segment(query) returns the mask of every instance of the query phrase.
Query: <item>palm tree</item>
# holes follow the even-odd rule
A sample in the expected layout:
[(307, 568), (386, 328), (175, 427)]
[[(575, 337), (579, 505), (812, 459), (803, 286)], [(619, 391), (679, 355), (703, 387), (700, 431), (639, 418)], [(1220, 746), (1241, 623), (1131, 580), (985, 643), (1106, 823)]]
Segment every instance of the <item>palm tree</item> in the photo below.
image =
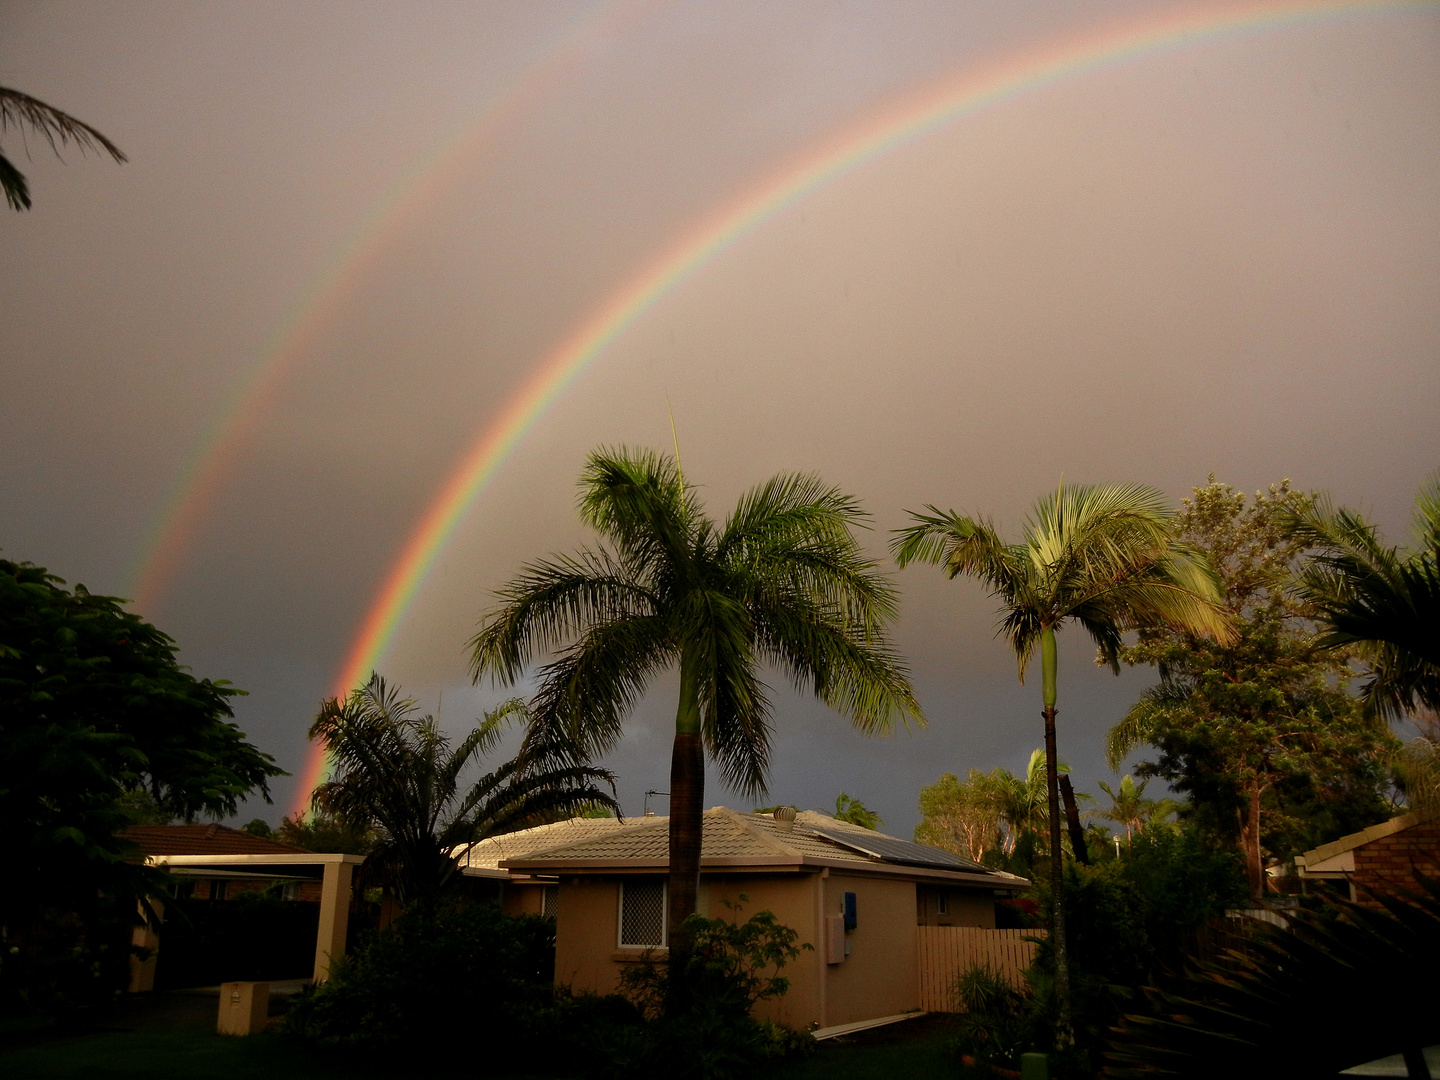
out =
[(1063, 485), (1038, 501), (1024, 527), (1024, 543), (1006, 545), (990, 521), (928, 506), (928, 514), (911, 513), (915, 523), (899, 531), (891, 547), (900, 567), (918, 561), (942, 565), (951, 579), (962, 574), (980, 579), (1003, 605), (999, 630), (1016, 654), (1021, 682), (1037, 647), (1041, 653), (1054, 951), (1056, 962), (1057, 1038), (1062, 1046), (1070, 1043), (1069, 985), (1061, 887), (1061, 827), (1056, 740), (1056, 632), (1068, 621), (1078, 622), (1096, 642), (1102, 659), (1118, 674), (1123, 632), (1150, 622), (1166, 622), (1227, 638), (1230, 633), (1214, 570), (1198, 551), (1175, 542), (1171, 534), (1172, 513), (1159, 490), (1139, 485)]
[(773, 664), (868, 733), (886, 733), (895, 722), (924, 721), (904, 665), (886, 640), (885, 628), (897, 612), (894, 588), (857, 546), (852, 531), (866, 516), (854, 500), (810, 475), (784, 473), (748, 491), (722, 526), (708, 517), (671, 457), (624, 448), (592, 452), (580, 481), (580, 517), (602, 536), (603, 545), (529, 564), (499, 595), (501, 601), (472, 640), (472, 673), (477, 680), (486, 672), (506, 683), (519, 679), (538, 652), (559, 652), (541, 671), (531, 737), (603, 753), (619, 740), (623, 719), (660, 673), (678, 666), (680, 683), (670, 781), (670, 947), (675, 958), (687, 949), (683, 920), (695, 910), (700, 864), (705, 752), (709, 753), (727, 784), (748, 796), (765, 791), (770, 749), (770, 701), (759, 668)]
[(1150, 780), (1146, 779), (1137, 783), (1132, 775), (1127, 774), (1121, 780), (1116, 791), (1102, 780), (1098, 785), (1111, 799), (1111, 808), (1094, 811), (1096, 815), (1126, 828), (1127, 848), (1136, 832), (1141, 831), (1148, 825), (1161, 823), (1180, 808), (1180, 804), (1171, 798), (1148, 799), (1143, 796)]
[(537, 815), (582, 810), (597, 804), (617, 808), (613, 798), (597, 785), (614, 786), (608, 771), (525, 751), (462, 788), (461, 774), (495, 747), (508, 723), (528, 717), (525, 703), (513, 698), (486, 715), (458, 745), (452, 746), (432, 716), (416, 717), (416, 706), (374, 673), (367, 684), (342, 701), (326, 700), (309, 733), (321, 740), (337, 774), (315, 790), (312, 805), (353, 827), (378, 829), (381, 839), (371, 858), (404, 907), (429, 911), (458, 870), (452, 850), (530, 824)]
[(1377, 714), (1394, 720), (1417, 708), (1440, 710), (1440, 473), (1427, 479), (1417, 497), (1413, 526), (1416, 547), (1409, 550), (1383, 545), (1374, 526), (1356, 511), (1334, 508), (1327, 498), (1316, 499), (1313, 506), (1291, 516), (1290, 525), (1297, 537), (1317, 550), (1309, 564), (1300, 572), (1296, 589), (1314, 607), (1327, 630), (1318, 643), (1323, 647), (1356, 646), (1371, 667), (1371, 677), (1361, 692), (1368, 706)]
[(877, 813), (869, 809), (859, 800), (852, 797), (843, 791), (837, 798), (834, 816), (836, 820), (843, 821), (877, 832), (884, 822)]
[[(19, 91), (0, 87), (0, 134), (11, 127), (30, 130), (43, 137), (58, 157), (61, 148), (72, 143), (83, 153), (87, 150), (103, 148), (118, 164), (128, 160), (124, 153), (96, 129), (63, 112)], [(17, 211), (30, 209), (31, 201), (26, 178), (4, 154), (0, 152), (0, 185), (10, 206)]]

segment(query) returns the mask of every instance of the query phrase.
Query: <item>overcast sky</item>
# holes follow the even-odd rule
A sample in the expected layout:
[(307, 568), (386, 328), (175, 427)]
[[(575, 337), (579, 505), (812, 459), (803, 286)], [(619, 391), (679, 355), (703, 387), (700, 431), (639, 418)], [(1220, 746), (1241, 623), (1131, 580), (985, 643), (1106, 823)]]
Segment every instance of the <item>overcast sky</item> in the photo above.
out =
[[(0, 549), (95, 590), (135, 597), (151, 536), (238, 399), (254, 404), (173, 566), (139, 610), (178, 640), (192, 671), (246, 688), (236, 714), (253, 741), (298, 772), (308, 725), (403, 545), (467, 448), (574, 325), (683, 232), (830, 136), (936, 82), (1196, 7), (1106, 2), (480, 3), (7, 3), (0, 5), (0, 80), (94, 124), (130, 155), (123, 167), (3, 136), (4, 149), (31, 178), (34, 210), (0, 216)], [(1035, 87), (880, 156), (823, 187), (710, 261), (622, 334), (534, 425), (446, 545), (387, 653), (382, 670), (458, 730), (503, 692), (468, 684), (463, 646), (496, 588), (525, 560), (578, 545), (573, 486), (587, 450), (601, 443), (670, 447), (669, 399), (687, 474), (719, 516), (745, 488), (782, 469), (813, 470), (862, 498), (874, 515), (873, 551), (924, 502), (989, 514), (1013, 535), (1034, 498), (1065, 480), (1151, 482), (1178, 500), (1211, 474), (1250, 491), (1285, 477), (1369, 510), (1394, 540), (1403, 540), (1413, 493), (1440, 453), (1440, 13), (1435, 6), (1369, 4), (1355, 14), (1196, 37)], [(824, 807), (848, 790), (908, 836), (920, 785), (973, 766), (1021, 768), (1041, 737), (1038, 679), (1020, 688), (982, 590), (921, 567), (904, 572), (897, 641), (911, 662), (930, 728), (867, 741), (817, 704), (778, 691), (772, 800)], [(1106, 777), (1099, 740), (1151, 677), (1096, 670), (1090, 647), (1072, 631), (1061, 636), (1060, 743), (1083, 791)], [(656, 685), (612, 759), (627, 812), (667, 781), (675, 680)], [(277, 822), (296, 782), (280, 780), (264, 814)], [(745, 805), (712, 779), (706, 802)], [(262, 370), (269, 390), (245, 398)]]

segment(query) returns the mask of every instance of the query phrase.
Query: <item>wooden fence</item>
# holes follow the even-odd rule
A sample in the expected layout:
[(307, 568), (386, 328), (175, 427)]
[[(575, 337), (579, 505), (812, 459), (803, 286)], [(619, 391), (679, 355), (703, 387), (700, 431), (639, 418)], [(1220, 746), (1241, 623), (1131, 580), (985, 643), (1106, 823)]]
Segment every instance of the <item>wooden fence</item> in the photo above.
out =
[(966, 969), (976, 965), (986, 965), (1006, 977), (1017, 986), (1023, 985), (1022, 971), (1032, 964), (1037, 943), (1025, 939), (1044, 935), (1044, 930), (1008, 929), (988, 929), (973, 927), (936, 926), (917, 926), (920, 991), (920, 1008), (927, 1011), (954, 1012), (958, 1006), (953, 994), (956, 980)]

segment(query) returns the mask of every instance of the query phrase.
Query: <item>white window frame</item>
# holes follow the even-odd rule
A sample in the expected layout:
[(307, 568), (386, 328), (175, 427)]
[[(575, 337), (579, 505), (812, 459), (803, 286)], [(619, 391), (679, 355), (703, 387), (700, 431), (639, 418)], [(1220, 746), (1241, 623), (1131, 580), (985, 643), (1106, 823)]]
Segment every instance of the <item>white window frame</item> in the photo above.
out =
[[(624, 942), (625, 893), (628, 882), (622, 878), (618, 891), (616, 944), (618, 949), (637, 950), (664, 948), (669, 925), (668, 878), (660, 879), (662, 907), (661, 912), (661, 941), (655, 944), (638, 944)], [(637, 878), (637, 883), (654, 884), (655, 878)]]

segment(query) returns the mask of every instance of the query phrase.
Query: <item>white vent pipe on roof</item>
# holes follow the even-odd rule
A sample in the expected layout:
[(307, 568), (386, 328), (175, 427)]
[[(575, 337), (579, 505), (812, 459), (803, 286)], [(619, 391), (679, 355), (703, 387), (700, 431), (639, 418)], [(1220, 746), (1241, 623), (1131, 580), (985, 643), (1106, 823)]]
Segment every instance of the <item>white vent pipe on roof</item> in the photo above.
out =
[(779, 806), (772, 813), (778, 830), (782, 832), (788, 832), (792, 830), (797, 816), (797, 809), (792, 806)]

